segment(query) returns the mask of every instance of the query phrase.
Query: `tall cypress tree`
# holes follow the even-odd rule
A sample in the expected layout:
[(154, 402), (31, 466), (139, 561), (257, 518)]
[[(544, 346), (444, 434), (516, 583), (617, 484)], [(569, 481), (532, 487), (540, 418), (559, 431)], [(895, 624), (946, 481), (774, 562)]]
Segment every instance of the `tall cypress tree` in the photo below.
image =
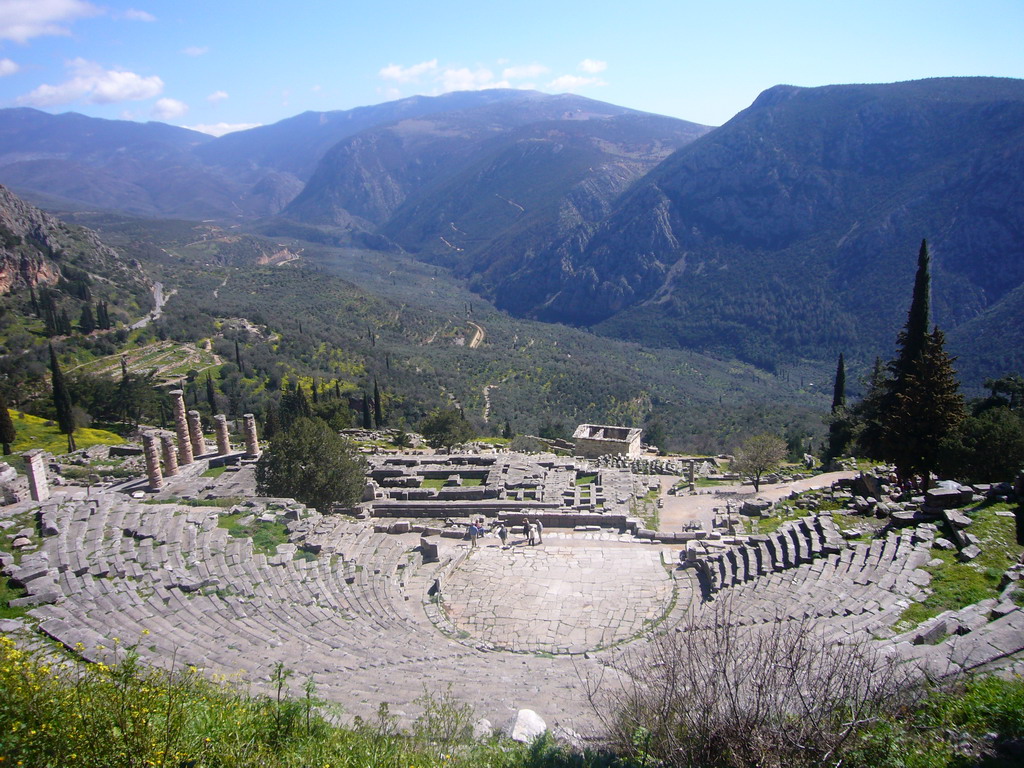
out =
[(369, 400), (369, 396), (364, 391), (363, 395), (362, 412), (362, 425), (364, 429), (368, 430), (372, 429), (371, 414)]
[(374, 382), (373, 404), (374, 406), (374, 420), (376, 428), (381, 428), (384, 423), (382, 411), (382, 403), (377, 380), (375, 377)]
[(208, 373), (206, 380), (206, 398), (212, 415), (217, 413), (217, 408), (215, 390), (212, 380), (211, 375)]
[(846, 407), (846, 398), (845, 385), (846, 379), (844, 357), (843, 353), (840, 353), (835, 376), (833, 398), (831, 410), (834, 415), (840, 409)]
[(2, 444), (3, 455), (9, 455), (11, 452), (11, 446), (17, 439), (16, 429), (7, 406), (6, 398), (0, 392), (0, 444)]
[(831, 412), (829, 419), (829, 435), (823, 459), (825, 463), (829, 463), (843, 454), (853, 437), (853, 425), (846, 407), (846, 382), (844, 355), (840, 353), (835, 376), (833, 398)]
[(57, 415), (57, 420), (60, 431), (67, 435), (69, 453), (77, 449), (74, 436), (75, 427), (72, 402), (52, 344), (50, 344), (49, 349), (54, 404)]
[(906, 324), (897, 337), (898, 355), (888, 364), (889, 375), (876, 392), (868, 392), (871, 400), (861, 438), (871, 455), (894, 463), (900, 477), (906, 479), (915, 474), (923, 475), (925, 488), (938, 461), (938, 443), (953, 432), (965, 415), (963, 399), (960, 393), (952, 358), (945, 351), (943, 333), (936, 327), (930, 331), (930, 257), (926, 241), (921, 242), (912, 300)]
[(79, 328), (83, 335), (88, 335), (95, 331), (97, 326), (93, 310), (90, 303), (86, 302), (83, 307), (79, 321)]

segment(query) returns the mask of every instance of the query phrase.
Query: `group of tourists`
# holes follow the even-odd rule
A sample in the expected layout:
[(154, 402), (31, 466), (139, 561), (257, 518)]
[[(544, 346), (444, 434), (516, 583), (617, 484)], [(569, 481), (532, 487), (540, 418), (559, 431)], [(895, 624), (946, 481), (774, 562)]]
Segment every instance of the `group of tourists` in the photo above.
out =
[[(524, 518), (521, 528), (524, 542), (531, 546), (542, 543), (543, 524), (539, 519), (535, 522), (530, 522), (529, 518)], [(469, 524), (467, 532), (471, 547), (476, 547), (477, 539), (489, 532), (483, 518), (476, 518)], [(509, 528), (504, 522), (499, 520), (494, 524), (493, 532), (499, 537), (503, 549), (508, 548)]]

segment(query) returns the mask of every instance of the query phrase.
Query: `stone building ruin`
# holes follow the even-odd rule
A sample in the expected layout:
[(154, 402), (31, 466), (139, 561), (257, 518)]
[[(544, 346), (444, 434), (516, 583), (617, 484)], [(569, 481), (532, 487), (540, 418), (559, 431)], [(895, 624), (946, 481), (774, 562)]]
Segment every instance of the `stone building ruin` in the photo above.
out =
[(604, 425), (582, 424), (577, 427), (573, 437), (576, 455), (586, 458), (596, 458), (607, 455), (624, 455), (628, 457), (639, 457), (641, 453), (641, 441), (642, 429)]

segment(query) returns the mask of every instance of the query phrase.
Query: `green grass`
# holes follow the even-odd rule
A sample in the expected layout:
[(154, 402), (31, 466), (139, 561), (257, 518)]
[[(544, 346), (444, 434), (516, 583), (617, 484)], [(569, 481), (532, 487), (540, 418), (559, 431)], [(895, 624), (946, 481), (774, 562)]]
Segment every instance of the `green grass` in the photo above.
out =
[(244, 501), (239, 497), (224, 497), (209, 499), (184, 499), (177, 497), (169, 497), (166, 499), (146, 499), (140, 503), (157, 505), (164, 504), (175, 504), (193, 507), (209, 507), (228, 508), (236, 505)]
[(210, 468), (201, 474), (201, 477), (208, 478), (214, 478), (218, 477), (224, 473), (227, 469), (226, 465), (222, 465), (222, 466)]
[[(373, 717), (357, 718), (351, 728), (335, 725), (341, 709), (321, 702), (311, 681), (295, 686), (305, 691), (295, 698), (286, 694), (290, 671), (279, 664), (271, 674), (271, 695), (253, 696), (239, 685), (211, 682), (191, 667), (171, 671), (143, 666), (132, 647), (116, 646), (118, 659), (110, 664), (77, 664), (71, 656), (55, 659), (56, 648), (41, 652), (25, 651), (7, 636), (0, 636), (0, 726), (4, 764), (32, 766), (193, 766), (207, 768), (282, 768), (294, 766), (392, 768), (476, 768), (636, 768), (664, 763), (634, 739), (619, 755), (609, 751), (574, 752), (543, 737), (528, 746), (496, 737), (475, 742), (470, 735), (477, 714), (458, 699), (459, 689), (425, 695), (416, 702), (422, 713), (408, 729), (402, 731), (385, 703)], [(987, 733), (1002, 741), (1024, 737), (1024, 678), (971, 677), (949, 687), (933, 690), (916, 703), (889, 707), (855, 725), (849, 738), (831, 758), (832, 763), (857, 768), (942, 768), (980, 764), (962, 757), (962, 748), (992, 745)], [(989, 761), (980, 765), (1010, 765)]]
[(240, 520), (247, 515), (239, 513), (222, 516), (218, 522), (218, 526), (227, 530), (230, 535), (237, 538), (252, 538), (254, 552), (269, 555), (275, 555), (277, 546), (288, 542), (287, 530), (285, 524), (277, 521), (271, 522), (261, 521), (257, 519), (246, 525), (241, 525)]
[(24, 588), (14, 586), (10, 580), (4, 577), (0, 576), (0, 619), (11, 619), (20, 618), (26, 615), (28, 609), (23, 607), (10, 607), (8, 601), (23, 597), (28, 593)]
[[(11, 409), (10, 413), (16, 430), (17, 438), (11, 449), (20, 452), (38, 448), (57, 455), (67, 454), (67, 436), (60, 432), (55, 422)], [(78, 448), (87, 448), (98, 444), (111, 445), (123, 444), (125, 440), (121, 436), (105, 430), (80, 428), (75, 431), (75, 440)]]
[(421, 488), (439, 489), (445, 486), (446, 480), (445, 478), (425, 478), (421, 484)]
[(1005, 570), (1017, 561), (1024, 549), (1016, 540), (1016, 524), (1014, 518), (999, 517), (994, 512), (1012, 510), (1010, 505), (1003, 503), (978, 507), (967, 512), (974, 521), (967, 530), (979, 538), (982, 554), (972, 562), (960, 562), (953, 551), (933, 550), (932, 556), (942, 561), (942, 565), (924, 567), (932, 575), (931, 592), (922, 602), (912, 604), (904, 610), (894, 628), (898, 632), (908, 631), (922, 622), (948, 610), (957, 610), (979, 601), (999, 595), (998, 585)]
[(598, 474), (585, 474), (581, 475), (578, 475), (575, 482), (576, 486), (580, 486), (593, 484), (597, 482)]

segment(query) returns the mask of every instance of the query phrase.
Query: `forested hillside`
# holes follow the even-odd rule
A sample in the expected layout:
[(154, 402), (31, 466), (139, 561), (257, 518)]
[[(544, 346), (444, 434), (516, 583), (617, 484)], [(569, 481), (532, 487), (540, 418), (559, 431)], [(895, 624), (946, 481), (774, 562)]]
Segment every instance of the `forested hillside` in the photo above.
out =
[[(621, 198), (598, 227), (579, 227), (530, 257), (506, 260), (483, 258), (468, 266), (480, 290), (514, 313), (597, 327), (601, 332), (648, 343), (733, 354), (767, 367), (795, 357), (828, 358), (843, 349), (863, 360), (882, 352), (899, 322), (917, 243), (924, 236), (933, 244), (937, 320), (948, 329), (1004, 313), (1000, 303), (1024, 280), (1024, 206), (1024, 82), (989, 78), (963, 78), (880, 85), (769, 89), (733, 120), (676, 152)], [(969, 380), (1005, 363), (997, 350), (973, 349), (964, 334), (953, 348), (970, 361)], [(1022, 325), (1017, 323), (1002, 340), (1020, 349)]]

